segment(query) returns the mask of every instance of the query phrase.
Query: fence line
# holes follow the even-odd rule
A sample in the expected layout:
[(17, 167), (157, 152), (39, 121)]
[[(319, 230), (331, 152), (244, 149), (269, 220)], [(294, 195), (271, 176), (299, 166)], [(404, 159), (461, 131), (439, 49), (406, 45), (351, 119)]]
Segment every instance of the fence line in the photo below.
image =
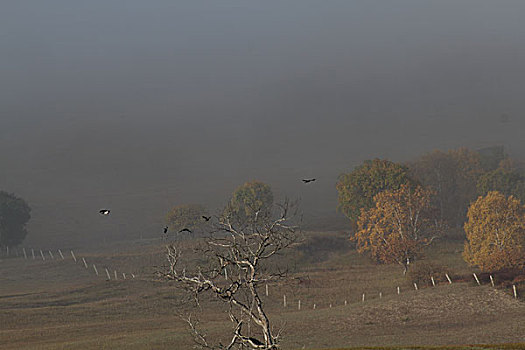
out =
[[(26, 248), (22, 247), (23, 256), (19, 255), (18, 247), (10, 247), (13, 249), (6, 248), (6, 255), (14, 258), (15, 256), (21, 259), (28, 260), (29, 258)], [(118, 281), (118, 274), (117, 270), (113, 270), (113, 279), (108, 268), (104, 267), (108, 281), (113, 280)], [(516, 300), (519, 295), (518, 289), (516, 285), (512, 283), (512, 295)], [(474, 280), (478, 286), (483, 285), (476, 273), (471, 273)], [(429, 281), (434, 288), (438, 283), (439, 284), (433, 276), (429, 276)], [(286, 295), (283, 294), (282, 304), (283, 308), (287, 308), (288, 304)], [(448, 284), (452, 284), (454, 282), (447, 272), (444, 275)], [(361, 303), (365, 303), (368, 299), (374, 299), (374, 297), (370, 298), (366, 298), (366, 294), (362, 292), (361, 299)], [(71, 257), (75, 264), (78, 262), (77, 258), (73, 250), (70, 250)], [(57, 249), (58, 254), (62, 260), (68, 260), (63, 254), (61, 249)], [(82, 256), (81, 260), (85, 268), (89, 270), (86, 258)], [(36, 260), (35, 248), (31, 248), (31, 256), (32, 260)], [(38, 249), (43, 262), (47, 260), (46, 259), (42, 249)], [(490, 284), (494, 288), (495, 284), (493, 276), (489, 274)], [(47, 250), (51, 260), (56, 260), (51, 250)], [(98, 270), (95, 264), (92, 264), (95, 275), (99, 276)], [(300, 298), (297, 302), (297, 310), (302, 310)], [(269, 285), (265, 284), (265, 294), (268, 298), (269, 292), (268, 294)], [(413, 281), (414, 290), (419, 291), (420, 287)], [(122, 271), (122, 280), (127, 280), (126, 273)], [(397, 295), (401, 294), (400, 286), (396, 286)], [(345, 299), (341, 305), (347, 306), (349, 302)], [(318, 309), (319, 304), (313, 303), (313, 309)], [(384, 296), (382, 291), (378, 293), (380, 300)], [(130, 273), (130, 275), (133, 280), (136, 276), (134, 273)], [(333, 304), (329, 302), (328, 307), (332, 308)]]
[[(46, 250), (40, 249), (30, 248), (31, 252), (31, 256), (32, 260), (37, 260), (36, 257), (35, 251), (39, 252), (42, 260), (44, 262), (47, 260), (45, 256), (49, 254), (50, 260), (67, 260), (63, 253), (61, 249), (56, 249), (57, 252), (61, 259), (55, 259), (55, 255), (54, 255), (52, 250), (47, 250), (46, 254), (43, 252)], [(25, 260), (29, 260), (28, 252), (25, 247), (21, 247), (23, 255), (20, 255), (17, 247), (6, 247), (6, 256), (12, 258), (16, 257)], [(71, 257), (75, 264), (78, 260), (73, 250), (70, 250)], [(88, 268), (88, 264), (85, 257), (81, 257), (82, 263), (87, 270)], [(99, 276), (98, 270), (95, 264), (92, 264), (95, 275)], [(118, 271), (114, 269), (114, 280), (118, 280)], [(126, 273), (122, 271), (122, 279), (124, 280), (128, 279)], [(106, 280), (111, 280), (109, 271), (106, 267), (106, 271), (108, 279)], [(129, 274), (133, 280), (137, 276), (133, 273), (129, 273)]]

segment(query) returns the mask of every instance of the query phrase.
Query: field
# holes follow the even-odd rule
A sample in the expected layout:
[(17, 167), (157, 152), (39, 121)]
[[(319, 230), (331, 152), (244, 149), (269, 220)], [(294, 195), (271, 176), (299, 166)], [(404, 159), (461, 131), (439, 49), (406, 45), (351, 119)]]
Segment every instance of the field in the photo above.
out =
[[(443, 349), (462, 344), (499, 344), (488, 348), (524, 348), (525, 328), (525, 302), (514, 298), (509, 288), (494, 288), (485, 282), (479, 287), (473, 279), (464, 278), (475, 271), (466, 266), (461, 259), (462, 240), (438, 242), (426, 260), (442, 267), (456, 280), (463, 276), (464, 282), (447, 283), (440, 278), (437, 286), (432, 287), (430, 281), (415, 288), (402, 273), (400, 266), (373, 265), (366, 257), (358, 255), (339, 232), (308, 232), (306, 243), (278, 259), (279, 263), (288, 267), (290, 271), (287, 281), (268, 286), (269, 296), (264, 298), (274, 325), (283, 329), (283, 349), (309, 349), (396, 346), (400, 349), (415, 349), (419, 346), (438, 346)], [(163, 264), (163, 245), (157, 241), (138, 241), (111, 245), (103, 251), (75, 251), (78, 261), (74, 262), (70, 254), (65, 254), (65, 260), (46, 256), (46, 260), (9, 256), (0, 258), (0, 349), (190, 349), (194, 345), (185, 324), (178, 315), (192, 312), (200, 317), (201, 325), (212, 339), (219, 339), (231, 328), (222, 304), (215, 300), (206, 300), (201, 306), (207, 313), (195, 311), (181, 292), (172, 283), (158, 280), (153, 273)], [(107, 281), (105, 267), (109, 267), (112, 279)], [(87, 270), (81, 261), (83, 256), (89, 264)], [(98, 266), (99, 276), (95, 275), (92, 264)], [(283, 307), (283, 295), (287, 298), (287, 308)], [(114, 270), (118, 271), (118, 280), (114, 280)]]

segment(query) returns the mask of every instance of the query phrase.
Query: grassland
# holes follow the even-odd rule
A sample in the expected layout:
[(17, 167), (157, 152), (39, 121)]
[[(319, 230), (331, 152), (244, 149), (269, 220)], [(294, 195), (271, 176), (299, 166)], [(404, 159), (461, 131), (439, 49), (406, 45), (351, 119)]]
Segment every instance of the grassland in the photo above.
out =
[[(368, 346), (388, 346), (397, 349), (439, 348), (444, 349), (459, 349), (458, 344), (499, 344), (488, 348), (499, 349), (525, 348), (524, 344), (511, 345), (525, 341), (525, 303), (512, 297), (509, 290), (476, 285), (474, 281), (453, 284), (441, 283), (437, 286), (423, 285), (416, 291), (397, 266), (374, 265), (367, 258), (357, 254), (347, 242), (343, 233), (334, 232), (308, 233), (305, 245), (279, 258), (278, 263), (290, 268), (289, 280), (269, 286), (269, 296), (264, 298), (274, 325), (284, 329), (283, 348), (288, 349), (352, 348)], [(134, 242), (109, 247), (103, 251), (77, 251), (77, 256), (86, 258), (91, 267), (86, 270), (81, 262), (74, 263), (70, 257), (46, 261), (17, 258), (2, 258), (0, 264), (0, 349), (191, 349), (193, 344), (180, 314), (197, 313), (210, 338), (221, 339), (230, 328), (223, 306), (215, 300), (204, 300), (201, 312), (194, 310), (183, 294), (170, 283), (156, 280), (153, 273), (163, 260), (163, 248), (159, 242)], [(447, 269), (453, 275), (468, 275), (473, 271), (461, 261), (462, 241), (438, 242), (426, 260)], [(104, 267), (129, 274), (127, 279), (106, 281)], [(94, 274), (91, 264), (99, 266), (100, 277)], [(460, 349), (476, 349), (487, 348), (482, 346), (465, 346)], [(283, 294), (287, 296), (288, 308), (282, 306)], [(137, 274), (135, 279), (129, 279), (131, 273)], [(297, 309), (301, 299), (301, 310)]]

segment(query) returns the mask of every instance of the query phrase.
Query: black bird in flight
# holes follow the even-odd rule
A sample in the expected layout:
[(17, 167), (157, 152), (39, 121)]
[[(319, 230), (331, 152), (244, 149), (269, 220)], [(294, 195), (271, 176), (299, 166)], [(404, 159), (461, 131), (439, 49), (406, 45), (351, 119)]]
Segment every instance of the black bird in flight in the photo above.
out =
[(311, 182), (316, 181), (316, 179), (314, 178), (310, 179), (302, 179), (302, 180), (305, 184)]
[(203, 215), (202, 217), (205, 221), (209, 221), (211, 218), (211, 216), (207, 217)]
[(185, 232), (192, 233), (192, 231), (191, 230), (187, 228), (184, 228), (180, 230), (179, 233)]
[(168, 231), (168, 226), (165, 226), (164, 229), (163, 233), (164, 232), (165, 235)]
[(103, 209), (99, 210), (99, 213), (102, 215), (108, 215), (110, 214), (110, 210), (106, 209)]

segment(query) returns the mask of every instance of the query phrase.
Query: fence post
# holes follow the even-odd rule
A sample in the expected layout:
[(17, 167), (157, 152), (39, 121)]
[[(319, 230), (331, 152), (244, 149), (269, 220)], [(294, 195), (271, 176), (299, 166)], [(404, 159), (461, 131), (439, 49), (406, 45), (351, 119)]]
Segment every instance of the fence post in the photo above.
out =
[(416, 292), (418, 289), (418, 287), (416, 283), (414, 281), (414, 285)]
[(513, 285), (513, 291), (514, 297), (516, 300), (518, 296), (517, 293), (516, 285)]
[(73, 251), (71, 249), (71, 254), (74, 261), (77, 262), (77, 260), (75, 256)]
[(494, 286), (494, 281), (492, 275), (489, 275), (490, 281), (493, 288)]
[(473, 275), (478, 285), (480, 285), (480, 282), (476, 274), (474, 272)]
[(451, 279), (447, 273), (445, 275), (450, 285), (451, 283), (452, 285), (452, 283)]
[(98, 271), (94, 263), (93, 266), (95, 272), (97, 276), (99, 275)]
[(313, 307), (314, 311), (316, 308), (316, 304), (314, 302)]
[(34, 248), (33, 250), (33, 248), (31, 249), (32, 255), (32, 259), (35, 260)]
[(362, 302), (365, 302), (365, 293), (363, 293), (362, 296)]
[(285, 309), (287, 305), (286, 300), (286, 295), (283, 295), (283, 306)]
[(66, 260), (65, 259), (60, 249), (58, 249), (59, 255), (61, 256), (62, 260)]
[(269, 293), (268, 288), (268, 284), (266, 284), (265, 287), (265, 293), (268, 298)]
[(381, 300), (382, 296), (382, 292), (379, 292), (379, 297)]
[(25, 248), (23, 248), (24, 259), (25, 258), (27, 261), (27, 254)]
[(51, 251), (50, 250), (48, 251), (50, 256), (52, 259), (53, 261), (54, 259), (54, 257)]
[(298, 310), (301, 310), (301, 300), (298, 300)]
[(122, 274), (123, 276), (124, 281), (126, 279), (126, 275), (124, 272)]
[(87, 270), (88, 266), (84, 257), (82, 259), (85, 267)]
[(115, 269), (114, 272), (115, 280), (118, 280), (117, 276), (117, 272)]
[(398, 285), (397, 289), (397, 293), (399, 296), (400, 292), (400, 288)]
[(45, 261), (45, 258), (42, 250), (40, 250), (40, 253), (43, 261)]
[(435, 282), (433, 277), (431, 275), (431, 281), (433, 286), (435, 287)]
[(108, 280), (112, 280), (111, 279), (109, 272), (107, 268), (105, 268), (105, 271), (107, 275), (108, 279)]

